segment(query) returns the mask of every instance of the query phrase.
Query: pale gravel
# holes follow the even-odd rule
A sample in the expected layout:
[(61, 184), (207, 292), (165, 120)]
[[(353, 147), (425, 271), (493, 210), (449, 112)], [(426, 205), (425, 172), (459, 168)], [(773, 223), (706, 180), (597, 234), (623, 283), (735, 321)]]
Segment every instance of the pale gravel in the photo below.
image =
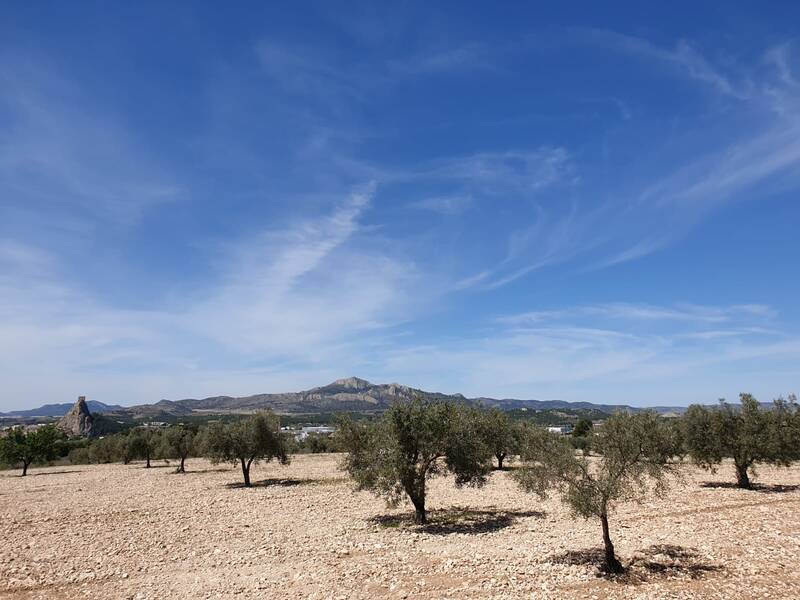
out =
[[(705, 482), (730, 482), (733, 469), (725, 465), (716, 476), (686, 465), (684, 483), (673, 486), (667, 499), (623, 506), (611, 519), (612, 535), (622, 562), (634, 562), (629, 574), (620, 580), (599, 577), (596, 567), (566, 553), (600, 547), (600, 523), (573, 518), (555, 498), (543, 502), (518, 490), (506, 473), (495, 473), (486, 488), (458, 490), (445, 478), (432, 483), (428, 497), (434, 523), (425, 530), (408, 523), (409, 506), (391, 509), (366, 492), (356, 492), (338, 469), (338, 457), (330, 455), (297, 456), (288, 468), (273, 464), (253, 466), (253, 481), (275, 480), (248, 490), (225, 485), (240, 482), (240, 470), (195, 459), (187, 461), (187, 475), (173, 474), (174, 466), (145, 469), (142, 464), (35, 468), (25, 479), (10, 471), (0, 472), (0, 598), (357, 598), (636, 599), (743, 598), (800, 598), (800, 466), (787, 469), (760, 467), (758, 483), (773, 485), (772, 492), (701, 486)], [(676, 559), (652, 547), (673, 546), (689, 555)], [(478, 513), (459, 517), (458, 507)]]

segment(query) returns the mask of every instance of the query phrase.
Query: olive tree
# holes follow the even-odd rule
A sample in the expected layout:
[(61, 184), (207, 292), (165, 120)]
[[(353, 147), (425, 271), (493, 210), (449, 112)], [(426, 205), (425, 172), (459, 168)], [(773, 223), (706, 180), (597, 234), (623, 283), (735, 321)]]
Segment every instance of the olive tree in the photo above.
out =
[(738, 486), (744, 489), (751, 488), (751, 474), (756, 463), (765, 463), (786, 466), (800, 457), (800, 414), (794, 397), (776, 400), (771, 410), (763, 410), (757, 400), (750, 394), (740, 394), (740, 406), (734, 406), (721, 399), (719, 406), (712, 408), (696, 405), (691, 405), (683, 418), (683, 433), (685, 445), (693, 461), (702, 467), (715, 472), (718, 465), (727, 457), (733, 460)]
[(496, 408), (480, 411), (482, 433), (485, 443), (497, 460), (498, 470), (503, 470), (505, 460), (515, 455), (518, 439), (518, 427), (511, 420), (506, 413)]
[(156, 458), (161, 442), (160, 437), (160, 433), (155, 430), (142, 427), (144, 428), (138, 428), (130, 433), (127, 438), (127, 444), (126, 453), (129, 458), (138, 458), (146, 461), (145, 468), (151, 468), (151, 459)]
[(123, 443), (128, 439), (123, 436), (118, 434), (98, 438), (92, 441), (88, 449), (88, 457), (90, 462), (101, 464), (102, 463), (111, 463), (119, 460), (123, 460)]
[(572, 437), (585, 437), (591, 435), (593, 430), (593, 424), (591, 420), (584, 416), (578, 418), (572, 432)]
[(453, 475), (457, 486), (482, 486), (492, 470), (492, 452), (485, 442), (478, 410), (444, 402), (433, 402), (419, 397), (408, 401), (393, 404), (377, 423), (354, 422), (346, 418), (340, 422), (339, 439), (346, 454), (342, 466), (355, 481), (358, 489), (368, 490), (385, 499), (390, 506), (397, 506), (406, 496), (415, 507), (415, 523), (422, 524), (427, 523), (426, 502), (426, 484), (431, 477), (448, 473)]
[(181, 460), (175, 473), (185, 473), (185, 461), (195, 449), (195, 430), (189, 427), (182, 425), (178, 425), (167, 428), (163, 433), (161, 437), (161, 452), (164, 457)]
[(275, 459), (281, 464), (285, 465), (289, 463), (289, 445), (287, 437), (280, 429), (279, 419), (270, 411), (264, 411), (232, 423), (212, 423), (203, 430), (201, 447), (205, 456), (214, 463), (225, 462), (240, 463), (245, 487), (251, 487), (250, 470), (252, 464), (261, 460), (268, 462)]
[(642, 501), (649, 492), (662, 496), (666, 492), (669, 475), (677, 475), (677, 466), (672, 460), (674, 449), (674, 439), (667, 425), (652, 411), (634, 414), (616, 413), (605, 422), (592, 447), (601, 455), (595, 460), (577, 455), (569, 443), (564, 439), (537, 428), (528, 428), (520, 447), (522, 466), (513, 475), (524, 490), (546, 497), (549, 490), (556, 490), (575, 516), (586, 518), (600, 519), (604, 548), (603, 570), (610, 573), (619, 573), (625, 570), (616, 556), (610, 534), (609, 515), (618, 503), (626, 501)]
[(22, 470), (22, 476), (26, 476), (28, 468), (33, 462), (46, 462), (57, 458), (59, 443), (65, 436), (55, 425), (46, 425), (33, 430), (27, 431), (20, 427), (12, 428), (6, 436), (0, 439), (0, 460), (12, 466), (21, 464)]

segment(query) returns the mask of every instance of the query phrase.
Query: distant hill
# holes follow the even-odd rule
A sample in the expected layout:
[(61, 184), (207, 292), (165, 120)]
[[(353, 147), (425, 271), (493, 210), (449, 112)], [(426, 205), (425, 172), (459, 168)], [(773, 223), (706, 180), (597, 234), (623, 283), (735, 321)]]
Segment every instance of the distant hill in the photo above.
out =
[(305, 391), (273, 394), (260, 394), (243, 397), (218, 396), (201, 399), (162, 400), (154, 404), (148, 404), (107, 411), (137, 418), (155, 418), (160, 415), (181, 416), (204, 414), (246, 414), (269, 408), (280, 414), (312, 414), (324, 412), (382, 412), (395, 400), (407, 400), (418, 394), (434, 398), (449, 399), (447, 395), (425, 392), (397, 384), (375, 385), (365, 380), (352, 377), (338, 380), (328, 385)]
[(218, 396), (200, 399), (162, 400), (154, 404), (147, 404), (104, 411), (107, 415), (139, 419), (158, 419), (166, 416), (177, 417), (204, 415), (247, 414), (268, 408), (279, 414), (290, 415), (306, 415), (342, 412), (377, 413), (384, 411), (395, 401), (410, 399), (417, 395), (436, 400), (462, 402), (510, 410), (522, 409), (531, 410), (585, 410), (609, 413), (620, 410), (641, 410), (630, 406), (620, 405), (601, 405), (584, 402), (573, 403), (559, 400), (529, 400), (481, 398), (467, 398), (460, 394), (447, 394), (425, 391), (396, 383), (386, 384), (374, 384), (356, 377), (337, 380), (330, 384), (304, 391), (272, 394), (260, 394), (242, 397)]
[[(102, 413), (109, 420), (172, 420), (190, 416), (230, 415), (251, 413), (268, 408), (281, 415), (317, 415), (323, 413), (349, 412), (375, 414), (386, 410), (394, 401), (410, 399), (417, 395), (436, 400), (462, 402), (505, 410), (568, 411), (598, 412), (608, 414), (621, 410), (635, 412), (643, 409), (624, 405), (600, 404), (554, 400), (493, 399), (489, 397), (467, 398), (460, 394), (447, 394), (426, 391), (395, 383), (378, 385), (353, 376), (307, 391), (251, 395), (242, 397), (217, 396), (200, 399), (162, 400), (156, 403), (125, 407), (93, 401), (86, 402), (92, 414)], [(13, 417), (61, 417), (69, 411), (73, 404), (50, 404), (33, 410), (11, 412), (0, 416)], [(659, 413), (676, 416), (687, 410), (683, 407), (654, 407)]]
[[(47, 404), (35, 409), (15, 411), (4, 413), (0, 413), (0, 416), (11, 417), (64, 417), (73, 407), (75, 403), (59, 403), (57, 404)], [(124, 410), (124, 407), (116, 405), (109, 405), (96, 401), (87, 401), (86, 404), (92, 413), (101, 412), (111, 412), (119, 410)]]

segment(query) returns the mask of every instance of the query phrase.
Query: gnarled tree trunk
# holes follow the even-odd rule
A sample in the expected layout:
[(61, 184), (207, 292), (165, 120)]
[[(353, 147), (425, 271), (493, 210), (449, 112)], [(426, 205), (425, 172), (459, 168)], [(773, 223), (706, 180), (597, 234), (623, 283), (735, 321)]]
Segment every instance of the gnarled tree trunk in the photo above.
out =
[(424, 495), (420, 498), (411, 497), (411, 500), (415, 508), (415, 523), (422, 525), (427, 523), (427, 517), (425, 505), (425, 500)]
[(178, 469), (178, 472), (181, 473), (185, 473), (185, 469), (184, 465), (185, 461), (185, 457), (181, 457), (180, 465)]
[(742, 464), (737, 462), (735, 465), (737, 478), (737, 484), (739, 488), (746, 489), (751, 489), (751, 484), (748, 472), (748, 464)]
[(503, 462), (505, 457), (505, 453), (498, 453), (497, 452), (496, 457), (498, 461), (498, 470), (503, 470)]
[(426, 493), (425, 484), (425, 478), (424, 474), (415, 474), (415, 477), (410, 480), (406, 480), (404, 486), (405, 490), (415, 509), (415, 523), (421, 525), (427, 523), (427, 517), (425, 503), (425, 497)]
[(616, 557), (614, 547), (610, 537), (607, 514), (604, 510), (600, 517), (601, 520), (605, 554), (604, 559), (603, 570), (608, 573), (621, 573), (625, 570), (622, 565)]
[(23, 461), (23, 466), (22, 475), (20, 476), (25, 476), (27, 475), (27, 471), (29, 464), (29, 462), (27, 461)]

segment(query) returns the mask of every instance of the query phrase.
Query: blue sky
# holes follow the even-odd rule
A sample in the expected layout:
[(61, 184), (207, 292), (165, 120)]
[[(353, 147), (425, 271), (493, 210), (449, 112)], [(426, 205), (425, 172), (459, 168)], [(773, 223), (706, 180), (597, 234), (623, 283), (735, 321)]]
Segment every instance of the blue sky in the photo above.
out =
[(612, 10), (591, 3), (549, 8), (526, 3), (403, 3), (399, 6), (253, 3), (226, 10), (218, 3), (15, 3), (6, 4), (0, 26), (0, 375), (4, 388), (0, 410), (71, 400), (79, 394), (110, 403), (299, 390), (349, 375), (469, 395), (643, 404), (710, 402), (748, 390), (764, 400), (797, 391), (800, 359), (798, 224), (800, 220), (800, 7), (796, 3), (632, 4)]

